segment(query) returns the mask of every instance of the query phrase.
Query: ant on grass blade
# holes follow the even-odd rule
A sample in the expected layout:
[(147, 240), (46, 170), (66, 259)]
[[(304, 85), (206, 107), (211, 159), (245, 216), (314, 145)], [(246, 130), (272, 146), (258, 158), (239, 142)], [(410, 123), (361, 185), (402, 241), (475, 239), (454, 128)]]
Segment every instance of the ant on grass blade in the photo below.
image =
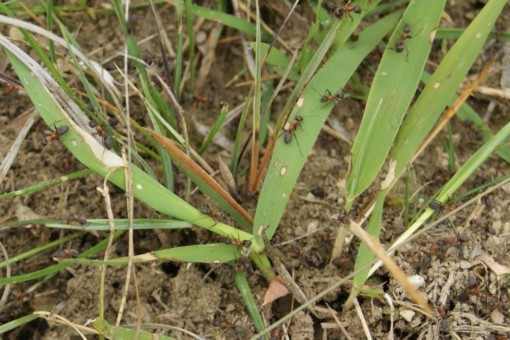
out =
[(297, 138), (295, 134), (295, 130), (296, 131), (298, 126), (301, 126), (301, 122), (303, 121), (303, 117), (299, 115), (296, 115), (294, 119), (290, 122), (286, 122), (283, 128), (283, 139), (285, 144), (289, 144), (292, 140), (292, 136), (294, 135), (297, 145), (302, 156), (303, 155)]
[(345, 13), (351, 20), (352, 21), (353, 19), (351, 13), (359, 14), (363, 13), (361, 7), (357, 5), (353, 6), (351, 6), (352, 0), (348, 0), (344, 5), (329, 4), (328, 7), (333, 10), (333, 14), (337, 19), (341, 19), (344, 15)]
[(409, 60), (407, 60), (409, 52), (405, 43), (407, 39), (411, 39), (414, 37), (410, 34), (411, 30), (411, 27), (407, 24), (405, 24), (402, 29), (402, 33), (399, 39), (395, 44), (394, 48), (397, 53), (402, 53), (405, 49), (406, 53), (406, 62)]
[(101, 126), (96, 123), (97, 122), (90, 120), (88, 126), (96, 130), (96, 132), (102, 139), (103, 145), (107, 150), (111, 150), (113, 147), (113, 139), (108, 135), (106, 133)]
[(53, 127), (56, 129), (50, 133), (50, 134), (46, 136), (41, 140), (41, 144), (44, 146), (48, 145), (47, 144), (60, 138), (60, 137), (68, 132), (69, 128), (67, 125), (62, 125), (58, 127)]

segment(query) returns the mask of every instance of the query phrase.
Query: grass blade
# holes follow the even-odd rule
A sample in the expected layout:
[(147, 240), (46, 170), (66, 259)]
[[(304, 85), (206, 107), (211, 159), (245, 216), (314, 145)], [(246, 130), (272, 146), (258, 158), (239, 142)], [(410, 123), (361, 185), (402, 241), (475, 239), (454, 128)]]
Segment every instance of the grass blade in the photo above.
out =
[(204, 194), (212, 200), (239, 223), (248, 229), (252, 224), (252, 218), (232, 197), (226, 190), (222, 187), (207, 173), (182, 151), (178, 148), (172, 140), (160, 135), (153, 131), (149, 130), (153, 137), (167, 150), (169, 154), (182, 171), (186, 173), (191, 180), (195, 183)]
[[(373, 82), (361, 124), (352, 151), (352, 156), (349, 175), (346, 182), (346, 209), (349, 210), (354, 199), (368, 188), (381, 169), (397, 133), (409, 105), (415, 93), (432, 46), (428, 37), (438, 24), (446, 0), (430, 2), (416, 0), (411, 2), (393, 33), (379, 66)], [(403, 51), (398, 52), (397, 46), (404, 32), (404, 27), (409, 27), (412, 38), (406, 39)], [(408, 53), (412, 59), (408, 61)]]
[[(326, 118), (332, 108), (332, 104), (325, 105), (320, 102), (320, 96), (315, 92), (314, 88), (319, 91), (339, 89), (347, 82), (352, 74), (366, 56), (394, 26), (398, 20), (400, 13), (395, 13), (382, 19), (362, 32), (355, 48), (350, 45), (346, 45), (333, 54), (326, 64), (318, 71), (302, 94), (304, 106), (295, 108), (293, 115), (299, 114), (304, 116), (302, 127), (297, 129), (292, 141), (288, 144), (284, 143), (283, 138), (278, 138), (261, 192), (255, 218), (254, 227), (256, 231), (260, 226), (268, 227), (266, 233), (269, 239), (273, 236), (284, 211), (293, 187), (311, 149), (316, 140)], [(340, 68), (343, 72), (331, 72)]]

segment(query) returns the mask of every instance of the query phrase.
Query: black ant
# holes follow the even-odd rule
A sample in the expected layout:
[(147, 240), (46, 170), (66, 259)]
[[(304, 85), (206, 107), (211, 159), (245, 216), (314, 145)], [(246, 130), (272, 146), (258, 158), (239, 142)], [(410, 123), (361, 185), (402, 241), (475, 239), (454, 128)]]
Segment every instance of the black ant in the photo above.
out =
[(105, 132), (100, 125), (99, 125), (94, 121), (90, 121), (88, 125), (92, 128), (96, 130), (97, 134), (101, 136), (102, 138), (103, 144), (106, 149), (111, 150), (113, 147), (113, 139), (105, 133)]
[(71, 224), (72, 222), (76, 222), (80, 224), (81, 225), (85, 225), (87, 222), (86, 218), (84, 216), (77, 214), (72, 214), (72, 213), (68, 215), (67, 220), (66, 220), (68, 224)]
[(349, 6), (352, 1), (353, 0), (349, 0), (343, 7), (341, 6), (335, 6), (335, 8), (333, 12), (334, 16), (339, 19), (342, 18), (343, 14), (346, 13), (352, 21), (352, 18), (350, 14), (352, 12), (357, 14), (361, 14), (362, 10), (361, 9), (358, 5), (353, 6)]
[[(400, 53), (404, 51), (405, 49), (407, 53), (407, 49), (405, 43), (406, 40), (411, 38), (413, 37), (409, 34), (411, 31), (411, 27), (407, 24), (405, 24), (403, 28), (403, 32), (400, 37), (399, 39), (400, 40), (396, 42), (395, 47), (395, 51), (398, 53)], [(407, 59), (407, 54), (406, 57)]]
[(42, 146), (46, 146), (48, 143), (58, 139), (60, 139), (58, 138), (68, 132), (69, 128), (67, 125), (62, 125), (55, 129), (55, 131), (52, 131), (49, 135), (44, 137), (41, 141)]
[(294, 119), (290, 122), (286, 122), (285, 126), (283, 128), (284, 131), (283, 134), (284, 143), (286, 144), (290, 143), (292, 139), (292, 135), (300, 125), (303, 119), (303, 117), (299, 115), (296, 115)]

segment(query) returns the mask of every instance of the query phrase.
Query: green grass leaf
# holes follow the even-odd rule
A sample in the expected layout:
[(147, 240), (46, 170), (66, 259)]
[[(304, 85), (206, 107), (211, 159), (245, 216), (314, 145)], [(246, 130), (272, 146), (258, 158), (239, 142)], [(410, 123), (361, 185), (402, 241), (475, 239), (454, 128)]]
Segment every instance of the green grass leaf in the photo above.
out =
[(254, 226), (256, 230), (261, 227), (267, 228), (266, 233), (269, 239), (273, 236), (289, 199), (290, 194), (305, 162), (308, 154), (313, 146), (326, 119), (332, 108), (332, 103), (320, 103), (321, 95), (326, 89), (335, 92), (344, 86), (362, 61), (366, 56), (394, 26), (398, 20), (400, 13), (395, 13), (380, 20), (361, 33), (358, 41), (354, 43), (348, 43), (336, 51), (310, 81), (309, 85), (303, 92), (301, 96), (304, 103), (302, 107), (295, 107), (290, 117), (294, 117), (298, 114), (304, 117), (301, 126), (298, 126), (289, 144), (284, 143), (283, 138), (278, 138), (261, 192), (256, 212)]
[[(415, 93), (432, 46), (429, 40), (429, 36), (439, 22), (445, 2), (441, 0), (432, 2), (420, 1), (411, 1), (400, 22), (392, 34), (383, 56), (372, 84), (363, 118), (355, 141), (353, 146), (350, 172), (346, 182), (346, 207), (349, 211), (354, 199), (370, 186), (376, 176), (380, 171), (396, 136), (408, 107)], [(401, 40), (405, 27), (409, 27), (411, 38), (404, 40), (405, 47), (400, 53), (396, 46)]]

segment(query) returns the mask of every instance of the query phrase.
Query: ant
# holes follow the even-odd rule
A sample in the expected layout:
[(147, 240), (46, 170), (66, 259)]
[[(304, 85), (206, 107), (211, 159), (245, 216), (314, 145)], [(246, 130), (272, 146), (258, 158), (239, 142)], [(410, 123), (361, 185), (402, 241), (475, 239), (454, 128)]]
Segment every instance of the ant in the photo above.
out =
[(211, 209), (209, 206), (206, 206), (202, 208), (201, 207), (200, 212), (213, 218), (214, 219), (225, 219), (226, 217), (225, 212), (218, 210)]
[(67, 125), (62, 125), (55, 129), (55, 131), (52, 131), (49, 135), (45, 137), (41, 140), (41, 144), (45, 147), (48, 143), (58, 139), (60, 139), (58, 138), (68, 132), (69, 128)]
[(100, 125), (99, 125), (94, 121), (90, 120), (88, 126), (96, 130), (97, 134), (101, 136), (102, 138), (103, 143), (104, 147), (108, 150), (111, 150), (113, 147), (113, 141), (111, 137), (107, 135)]
[(396, 42), (395, 47), (395, 52), (400, 53), (406, 50), (406, 59), (408, 53), (407, 48), (405, 44), (406, 39), (414, 38), (409, 34), (411, 31), (411, 27), (407, 24), (406, 23), (403, 27), (403, 32), (400, 37), (398, 42)]
[(352, 21), (352, 18), (350, 14), (352, 12), (357, 14), (361, 14), (362, 10), (361, 9), (358, 5), (352, 6), (350, 6), (352, 0), (349, 0), (343, 7), (339, 6), (335, 6), (335, 8), (333, 12), (335, 17), (339, 19), (341, 19), (344, 13), (348, 13), (347, 14)]
[(286, 122), (285, 126), (283, 128), (284, 132), (283, 133), (284, 144), (288, 144), (291, 142), (292, 138), (292, 134), (294, 134), (297, 128), (301, 123), (303, 119), (303, 117), (299, 115), (296, 115), (294, 119), (290, 122)]
[(320, 97), (320, 102), (323, 103), (327, 103), (325, 104), (332, 102), (335, 104), (339, 103), (341, 101), (347, 97), (347, 94), (345, 94), (341, 91), (338, 91), (338, 92), (334, 94), (329, 90), (327, 88), (322, 96), (316, 89), (312, 87), (312, 88)]
[(455, 208), (454, 206), (445, 204), (440, 202), (436, 200), (432, 200), (428, 205), (428, 207), (435, 211), (445, 211), (450, 212), (454, 210)]
[(323, 96), (321, 96), (320, 102), (323, 103), (327, 103), (331, 102), (338, 103), (343, 100), (346, 96), (345, 94), (340, 91), (335, 94), (333, 94), (328, 90), (326, 90)]
[(84, 216), (77, 214), (72, 214), (72, 213), (68, 215), (67, 220), (66, 220), (68, 224), (71, 224), (72, 222), (76, 222), (80, 224), (81, 225), (85, 225), (87, 222), (86, 218)]

